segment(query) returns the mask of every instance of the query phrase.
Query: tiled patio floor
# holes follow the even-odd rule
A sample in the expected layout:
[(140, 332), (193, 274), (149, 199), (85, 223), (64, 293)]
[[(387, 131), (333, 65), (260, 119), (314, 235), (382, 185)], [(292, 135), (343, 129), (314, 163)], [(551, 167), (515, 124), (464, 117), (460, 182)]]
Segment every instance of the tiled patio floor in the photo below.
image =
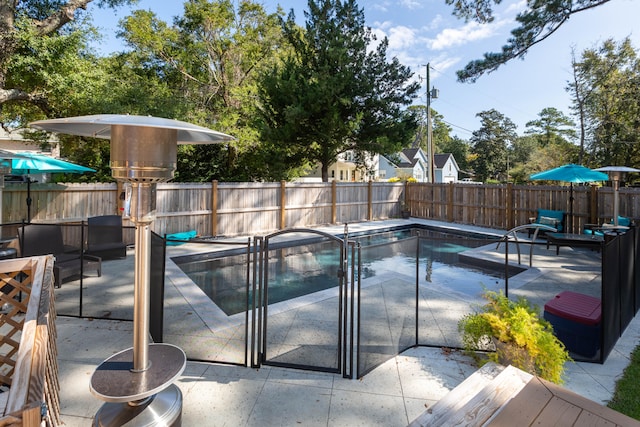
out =
[[(188, 362), (186, 370), (176, 383), (184, 395), (183, 426), (272, 426), (305, 425), (339, 426), (364, 425), (399, 426), (406, 425), (477, 369), (468, 358), (458, 352), (435, 347), (413, 348), (388, 361), (360, 379), (348, 380), (340, 375), (271, 367), (257, 369), (212, 363)], [(62, 411), (64, 422), (70, 426), (87, 426), (103, 403), (89, 393), (89, 380), (98, 364), (111, 355), (132, 346), (132, 324), (126, 321), (81, 319), (61, 316), (57, 319)], [(206, 359), (237, 345), (238, 335), (228, 331), (239, 328), (239, 320), (220, 315), (197, 291), (185, 285), (185, 275), (168, 260), (166, 288), (167, 305), (175, 307), (165, 313), (165, 341), (180, 344), (191, 358)], [(524, 296), (541, 306), (560, 290), (580, 287), (581, 292), (594, 293), (600, 286), (599, 254), (586, 250), (563, 249), (558, 257), (553, 249), (537, 246), (532, 268), (510, 280), (510, 293)], [(616, 380), (628, 363), (629, 354), (640, 341), (639, 315), (627, 329), (604, 365), (588, 363), (569, 363), (565, 375), (566, 387), (599, 403), (605, 403), (612, 395)], [(127, 258), (132, 267), (116, 266), (120, 274), (115, 282), (107, 271), (102, 278), (85, 278), (85, 310), (101, 314), (108, 311), (115, 319), (130, 316), (133, 255)], [(430, 322), (434, 342), (443, 341), (455, 330), (457, 321), (468, 305), (453, 310), (448, 300), (439, 301), (437, 293), (423, 289), (423, 308), (434, 314)], [(503, 254), (493, 246), (475, 250), (474, 256), (500, 259)], [(194, 250), (187, 245), (168, 248), (168, 258)], [(71, 281), (55, 292), (78, 292)], [(350, 230), (371, 226), (366, 224), (350, 224)], [(62, 303), (58, 313), (75, 309)], [(406, 221), (396, 220), (384, 222), (385, 227)], [(215, 332), (225, 331), (224, 343)], [(528, 263), (528, 256), (523, 254), (523, 263)], [(289, 307), (283, 313), (301, 308)]]

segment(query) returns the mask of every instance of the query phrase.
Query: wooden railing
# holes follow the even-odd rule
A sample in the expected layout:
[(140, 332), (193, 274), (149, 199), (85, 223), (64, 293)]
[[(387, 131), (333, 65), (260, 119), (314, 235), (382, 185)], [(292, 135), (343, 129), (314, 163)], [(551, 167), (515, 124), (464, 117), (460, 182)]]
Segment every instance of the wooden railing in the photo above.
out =
[(61, 426), (60, 411), (57, 355), (53, 287), (53, 256), (43, 256), (0, 261), (0, 295), (3, 311), (0, 315), (0, 327), (2, 334), (0, 360), (0, 381), (9, 388), (8, 392), (0, 394), (1, 409), (0, 416), (0, 426)]
[[(401, 217), (401, 206), (404, 202), (414, 217), (482, 226), (506, 230), (527, 223), (539, 208), (570, 212), (570, 197), (573, 193), (574, 231), (579, 232), (587, 223), (597, 223), (610, 220), (613, 214), (614, 193), (610, 187), (574, 186), (572, 193), (567, 185), (485, 185), (454, 183), (384, 183), (380, 182), (326, 183), (213, 183), (158, 183), (156, 219), (152, 225), (153, 231), (161, 235), (192, 230), (203, 236), (257, 235), (292, 227), (309, 227), (328, 224), (339, 224)], [(32, 184), (32, 222), (59, 222), (80, 223), (92, 216), (122, 213), (121, 187), (112, 184)], [(3, 194), (3, 224), (18, 223), (26, 219), (26, 184), (7, 184)], [(624, 188), (619, 191), (620, 214), (640, 221), (640, 188)], [(15, 236), (15, 230), (3, 228), (3, 237)], [(125, 220), (124, 225), (133, 225)]]

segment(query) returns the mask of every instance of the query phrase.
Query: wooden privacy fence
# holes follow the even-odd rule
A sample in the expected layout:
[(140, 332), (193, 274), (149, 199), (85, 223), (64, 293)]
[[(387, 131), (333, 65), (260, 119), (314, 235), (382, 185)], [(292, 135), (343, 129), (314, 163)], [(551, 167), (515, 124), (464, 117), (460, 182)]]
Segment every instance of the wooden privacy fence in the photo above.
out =
[[(574, 185), (572, 192), (570, 186), (530, 185), (515, 185), (511, 184), (489, 185), (450, 183), (408, 183), (405, 198), (413, 217), (433, 219), (456, 223), (482, 226), (506, 230), (529, 222), (536, 214), (536, 209), (548, 209), (569, 212), (571, 195), (573, 199), (573, 232), (581, 233), (585, 224), (595, 224), (609, 221), (613, 218), (614, 206), (614, 193), (611, 187), (600, 187), (589, 185)], [(619, 190), (619, 214), (640, 221), (640, 188), (625, 188)]]
[[(219, 183), (215, 181), (211, 183), (158, 183), (156, 195), (156, 219), (152, 225), (153, 231), (161, 235), (190, 230), (196, 230), (201, 236), (214, 236), (253, 235), (288, 228), (383, 219), (400, 216), (400, 201), (404, 191), (403, 183)], [(80, 223), (89, 217), (123, 213), (122, 189), (114, 183), (84, 184), (32, 184), (31, 193), (32, 202), (31, 209), (32, 222), (59, 222)], [(3, 224), (17, 224), (26, 220), (26, 184), (8, 184), (3, 191)], [(3, 227), (5, 237), (12, 232), (12, 227)], [(133, 225), (125, 220), (124, 225)]]
[[(363, 183), (214, 183), (158, 183), (156, 219), (151, 227), (160, 235), (192, 230), (203, 236), (255, 235), (293, 227), (309, 227), (327, 224), (338, 224), (400, 217), (402, 201), (408, 207), (413, 217), (489, 227), (506, 230), (529, 222), (529, 218), (535, 216), (537, 208), (570, 211), (570, 187), (557, 185), (485, 185), (453, 183)], [(32, 184), (32, 222), (81, 222), (89, 217), (122, 213), (122, 190), (114, 183), (101, 184)], [(613, 216), (614, 193), (610, 187), (574, 185), (573, 192), (574, 232), (580, 232), (585, 224), (609, 221)], [(19, 223), (26, 219), (26, 184), (7, 184), (3, 192), (3, 224)], [(640, 188), (622, 188), (619, 193), (620, 215), (640, 220)], [(10, 237), (11, 227), (3, 227), (3, 237)], [(124, 225), (133, 225), (125, 219)]]

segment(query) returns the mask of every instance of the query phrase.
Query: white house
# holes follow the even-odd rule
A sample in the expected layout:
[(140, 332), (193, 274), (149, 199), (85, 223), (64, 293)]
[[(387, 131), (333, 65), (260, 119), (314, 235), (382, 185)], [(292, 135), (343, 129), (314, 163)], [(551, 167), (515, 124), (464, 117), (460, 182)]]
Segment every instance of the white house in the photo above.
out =
[(418, 182), (428, 182), (428, 158), (425, 152), (419, 148), (407, 148), (398, 153), (399, 161), (396, 167), (396, 176), (403, 178), (413, 177)]
[(435, 177), (435, 182), (440, 183), (457, 182), (460, 170), (460, 169), (453, 155), (449, 153), (439, 154), (434, 155), (435, 169), (434, 167)]
[[(49, 156), (58, 158), (60, 154), (60, 149), (59, 142), (56, 136), (52, 134), (49, 137), (47, 150), (43, 150), (37, 142), (27, 138), (23, 135), (24, 129), (10, 130), (8, 131), (0, 127), (0, 149), (3, 150), (16, 153), (23, 152), (27, 152)], [(10, 175), (10, 162), (0, 168), (0, 185), (4, 185), (5, 175)], [(48, 174), (40, 173), (30, 174), (29, 175), (33, 181), (45, 182), (48, 180)]]
[[(365, 154), (364, 165), (356, 163), (355, 155), (351, 150), (338, 155), (336, 162), (328, 168), (329, 181), (346, 182), (355, 182), (376, 181), (381, 179), (379, 175), (379, 164), (381, 156), (377, 154), (371, 155)], [(302, 182), (320, 182), (322, 178), (320, 165), (317, 165), (308, 175), (299, 178), (295, 181)]]
[[(391, 158), (378, 155), (366, 155), (364, 166), (356, 163), (353, 152), (347, 152), (339, 155), (336, 162), (328, 168), (329, 181), (345, 182), (370, 181), (386, 181), (397, 177), (402, 179), (413, 178), (418, 182), (428, 182), (428, 156), (421, 148), (409, 148), (401, 151)], [(452, 154), (436, 154), (434, 158), (435, 166), (434, 170), (435, 182), (457, 182), (460, 170)], [(298, 182), (321, 182), (321, 170), (319, 164), (308, 176), (297, 178)]]

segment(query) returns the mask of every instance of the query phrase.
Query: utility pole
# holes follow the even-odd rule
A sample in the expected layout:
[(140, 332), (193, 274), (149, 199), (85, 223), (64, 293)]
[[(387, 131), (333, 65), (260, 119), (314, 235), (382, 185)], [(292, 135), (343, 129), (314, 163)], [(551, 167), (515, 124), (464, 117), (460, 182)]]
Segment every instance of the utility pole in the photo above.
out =
[(427, 182), (431, 183), (435, 182), (435, 172), (434, 149), (432, 134), (431, 100), (432, 98), (436, 100), (440, 92), (434, 88), (430, 88), (430, 66), (429, 62), (426, 66), (426, 84), (427, 106), (427, 153), (428, 161)]

